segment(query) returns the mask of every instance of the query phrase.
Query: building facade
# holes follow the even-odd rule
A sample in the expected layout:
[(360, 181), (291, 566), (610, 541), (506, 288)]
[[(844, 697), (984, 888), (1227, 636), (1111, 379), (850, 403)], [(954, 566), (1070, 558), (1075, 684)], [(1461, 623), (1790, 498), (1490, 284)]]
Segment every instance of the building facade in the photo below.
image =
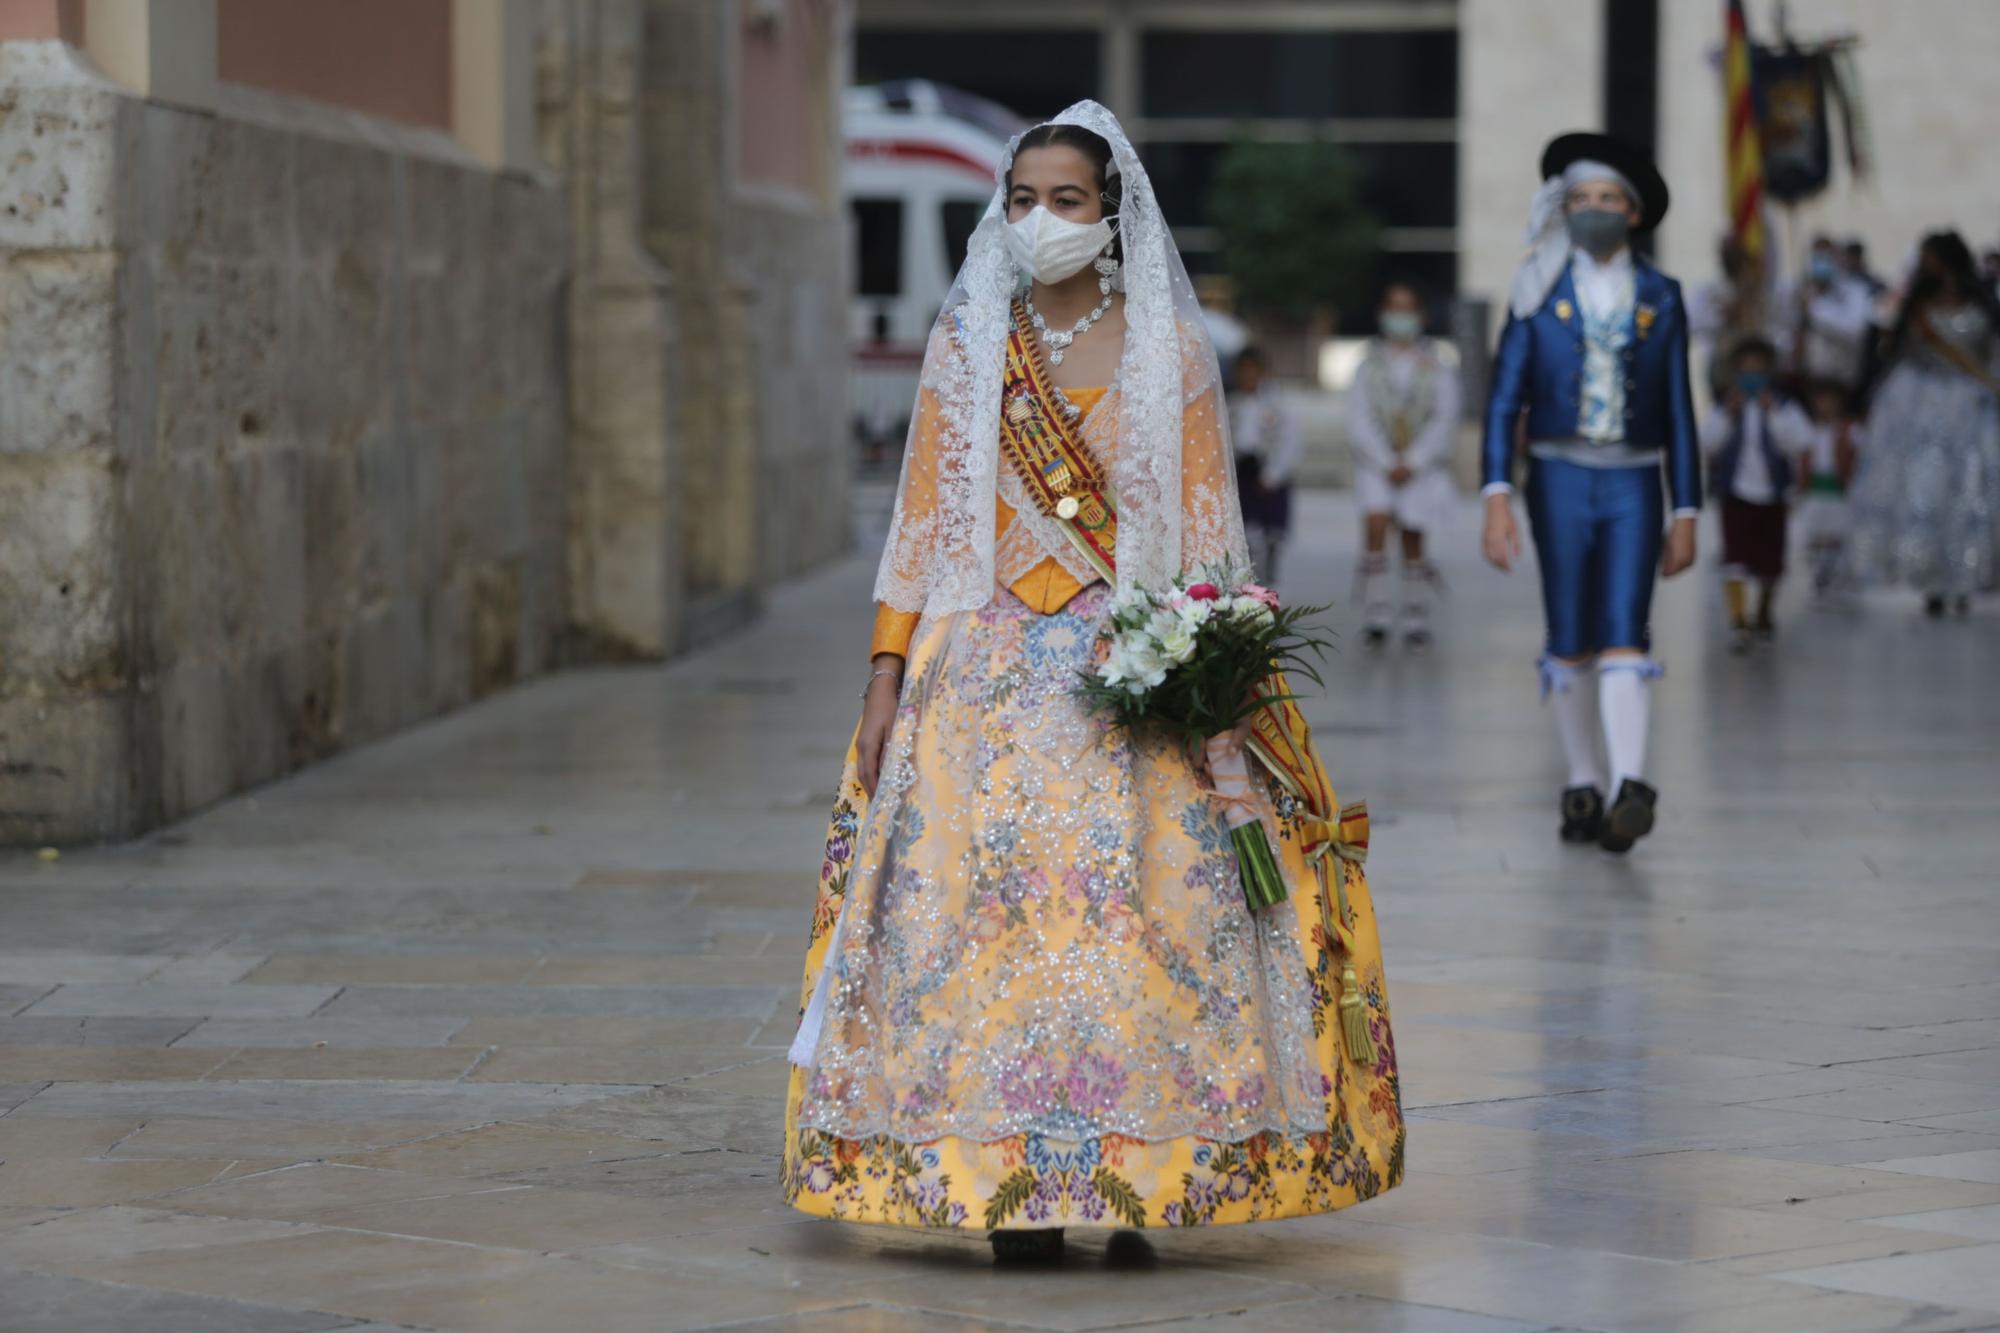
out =
[[(1503, 294), (1517, 260), (1536, 153), (1547, 137), (1566, 128), (1606, 128), (1651, 145), (1674, 192), (1673, 209), (1652, 245), (1662, 266), (1692, 282), (1716, 272), (1716, 247), (1727, 225), (1723, 104), (1719, 59), (1725, 5), (1715, 0), (1460, 0), (1465, 135), (1459, 227), (1464, 294), (1494, 302)], [(1976, 250), (2000, 246), (2000, 176), (1989, 170), (1991, 127), (2000, 117), (2000, 86), (1989, 75), (2000, 57), (2000, 9), (1982, 0), (1919, 0), (1895, 5), (1862, 0), (1790, 0), (1783, 8), (1792, 35), (1803, 42), (1852, 35), (1873, 152), (1873, 173), (1862, 182), (1837, 165), (1830, 189), (1792, 211), (1773, 212), (1783, 263), (1795, 268), (1815, 232), (1864, 240), (1877, 266), (1893, 278), (1923, 232), (1942, 226), (1958, 227)], [(1777, 0), (1744, 0), (1753, 39), (1767, 44), (1777, 39)]]
[[(0, 190), (0, 844), (86, 841), (134, 834), (235, 791), (566, 662), (668, 655), (753, 613), (762, 587), (840, 550), (844, 536), (842, 402), (840, 342), (844, 227), (835, 199), (834, 99), (846, 53), (838, 8), (801, 0), (0, 0), (0, 145), (12, 167)], [(776, 161), (754, 148), (703, 157), (720, 128), (732, 145), (775, 104), (808, 127)], [(691, 217), (659, 221), (667, 197), (704, 201)]]
[(1192, 0), (1024, 0), (1007, 6), (929, 3), (924, 0), (858, 0), (854, 76), (862, 83), (898, 78), (929, 79), (992, 99), (1033, 121), (1085, 96), (1102, 101), (1117, 114), (1142, 153), (1191, 274), (1218, 271), (1217, 235), (1205, 216), (1213, 165), (1234, 136), (1329, 141), (1342, 145), (1356, 161), (1364, 200), (1382, 225), (1383, 270), (1415, 279), (1439, 299), (1458, 285), (1458, 192), (1464, 121), (1460, 105), (1460, 6), (1456, 0), (1239, 0), (1226, 6)]
[[(1675, 191), (1675, 205), (1653, 248), (1664, 265), (1695, 281), (1710, 275), (1724, 219), (1720, 50), (1724, 0), (1239, 0), (1226, 6), (1193, 0), (1024, 0), (1005, 6), (935, 3), (931, 0), (857, 0), (856, 79), (928, 78), (992, 98), (1033, 119), (1086, 95), (1108, 103), (1141, 146), (1193, 272), (1216, 268), (1214, 236), (1202, 217), (1208, 170), (1218, 150), (1239, 128), (1266, 138), (1322, 137), (1345, 145), (1360, 164), (1365, 200), (1385, 226), (1384, 270), (1415, 276), (1438, 297), (1455, 291), (1476, 315), (1493, 310), (1516, 265), (1538, 149), (1557, 132), (1604, 128), (1653, 146)], [(1863, 238), (1885, 270), (1903, 260), (1923, 229), (1955, 224), (1978, 249), (2000, 245), (2000, 176), (1985, 169), (1988, 128), (2000, 113), (2000, 88), (1989, 74), (2000, 54), (2000, 10), (1986, 0), (1788, 0), (1787, 21), (1801, 39), (1852, 33), (1876, 151), (1874, 179), (1859, 184), (1838, 172), (1833, 189), (1779, 221), (1779, 233), (1801, 245), (1818, 229)], [(1776, 37), (1777, 0), (1745, 0), (1754, 37)]]

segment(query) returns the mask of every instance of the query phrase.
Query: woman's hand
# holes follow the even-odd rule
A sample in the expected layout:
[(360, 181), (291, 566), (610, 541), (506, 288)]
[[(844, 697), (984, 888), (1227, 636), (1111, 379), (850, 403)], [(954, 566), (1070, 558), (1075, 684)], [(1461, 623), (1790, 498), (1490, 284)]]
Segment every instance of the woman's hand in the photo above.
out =
[(1521, 542), (1509, 495), (1503, 492), (1496, 492), (1486, 498), (1482, 546), (1485, 559), (1503, 572), (1511, 572), (1512, 565), (1521, 553)]
[(877, 674), (870, 679), (864, 698), (864, 708), (856, 738), (857, 776), (867, 795), (872, 799), (879, 781), (882, 759), (898, 707), (903, 659), (893, 654), (882, 654), (874, 659), (874, 671), (892, 674)]

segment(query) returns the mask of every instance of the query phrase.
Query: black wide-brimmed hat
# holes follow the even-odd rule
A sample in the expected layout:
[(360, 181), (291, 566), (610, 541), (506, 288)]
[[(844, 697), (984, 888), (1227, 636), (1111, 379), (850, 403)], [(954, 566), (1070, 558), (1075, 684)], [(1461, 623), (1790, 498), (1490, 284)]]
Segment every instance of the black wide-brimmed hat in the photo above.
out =
[(1668, 211), (1670, 196), (1668, 187), (1648, 151), (1616, 137), (1599, 133), (1575, 132), (1558, 136), (1545, 147), (1540, 164), (1542, 180), (1561, 175), (1572, 163), (1582, 160), (1601, 162), (1621, 174), (1639, 191), (1641, 219), (1638, 230), (1647, 231), (1657, 227)]

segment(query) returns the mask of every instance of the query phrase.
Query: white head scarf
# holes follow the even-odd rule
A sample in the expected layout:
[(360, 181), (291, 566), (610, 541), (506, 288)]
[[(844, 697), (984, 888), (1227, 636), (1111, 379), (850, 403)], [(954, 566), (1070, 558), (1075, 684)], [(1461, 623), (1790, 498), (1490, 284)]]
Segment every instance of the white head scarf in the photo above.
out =
[[(1219, 395), (1220, 376), (1200, 308), (1138, 154), (1113, 115), (1095, 101), (1082, 101), (1048, 122), (1085, 128), (1108, 142), (1123, 194), (1117, 210), (1127, 331), (1115, 381), (1087, 421), (1087, 439), (1107, 467), (1119, 514), (1118, 586), (1157, 588), (1187, 568), (1212, 563), (1248, 567)], [(1005, 247), (1006, 177), (1021, 136), (1015, 136), (997, 173), (996, 188), (929, 341), (892, 523), (875, 584), (875, 599), (895, 610), (936, 615), (982, 608), (992, 599), (996, 578), (996, 496), (1007, 499), (1018, 515), (1007, 539), (1011, 567), (1024, 541), (1032, 558), (1053, 557), (1086, 583), (1094, 576), (1054, 521), (1029, 504), (1013, 471), (999, 459), (1000, 397), (1011, 301), (1026, 283)], [(1221, 450), (1219, 456), (1188, 460), (1216, 484), (1183, 491), (1183, 449)], [(1187, 429), (1195, 413), (1214, 414), (1213, 431)]]
[(1570, 164), (1562, 173), (1547, 178), (1533, 196), (1526, 233), (1527, 252), (1514, 279), (1510, 294), (1510, 307), (1516, 318), (1529, 318), (1540, 308), (1571, 261), (1573, 248), (1567, 232), (1564, 204), (1569, 191), (1581, 184), (1606, 181), (1619, 185), (1636, 207), (1643, 196), (1628, 178), (1606, 163), (1582, 158)]

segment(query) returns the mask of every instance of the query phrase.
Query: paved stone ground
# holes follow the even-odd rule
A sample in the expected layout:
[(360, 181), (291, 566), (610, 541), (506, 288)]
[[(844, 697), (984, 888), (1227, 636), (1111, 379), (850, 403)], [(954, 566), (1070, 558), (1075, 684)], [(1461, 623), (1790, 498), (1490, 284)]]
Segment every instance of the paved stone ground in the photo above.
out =
[[(653, 1329), (1175, 1326), (1382, 1329), (1932, 1330), (2000, 1327), (2000, 676), (2000, 616), (1929, 625), (1904, 601), (1793, 614), (1773, 649), (1744, 661), (1721, 651), (1711, 583), (1685, 579), (1664, 595), (1656, 773), (1665, 792), (1660, 834), (1627, 861), (1554, 841), (1555, 743), (1533, 699), (1534, 590), (1472, 565), (1469, 508), (1445, 555), (1453, 589), (1433, 656), (1342, 654), (1333, 694), (1310, 709), (1343, 797), (1367, 796), (1378, 816), (1374, 865), (1412, 1126), (1407, 1186), (1347, 1214), (1270, 1226), (1159, 1236), (1154, 1270), (1107, 1270), (1101, 1242), (1080, 1242), (1059, 1271), (994, 1275), (982, 1237), (846, 1229), (788, 1213), (776, 1196), (779, 1101), (818, 843), (861, 672), (868, 562), (851, 561), (780, 594), (767, 621), (731, 644), (666, 669), (570, 673), (345, 757), (130, 847), (0, 863), (0, 1328), (7, 1330)], [(1293, 597), (1346, 596), (1352, 516), (1332, 497), (1311, 499), (1324, 535), (1293, 552)]]

